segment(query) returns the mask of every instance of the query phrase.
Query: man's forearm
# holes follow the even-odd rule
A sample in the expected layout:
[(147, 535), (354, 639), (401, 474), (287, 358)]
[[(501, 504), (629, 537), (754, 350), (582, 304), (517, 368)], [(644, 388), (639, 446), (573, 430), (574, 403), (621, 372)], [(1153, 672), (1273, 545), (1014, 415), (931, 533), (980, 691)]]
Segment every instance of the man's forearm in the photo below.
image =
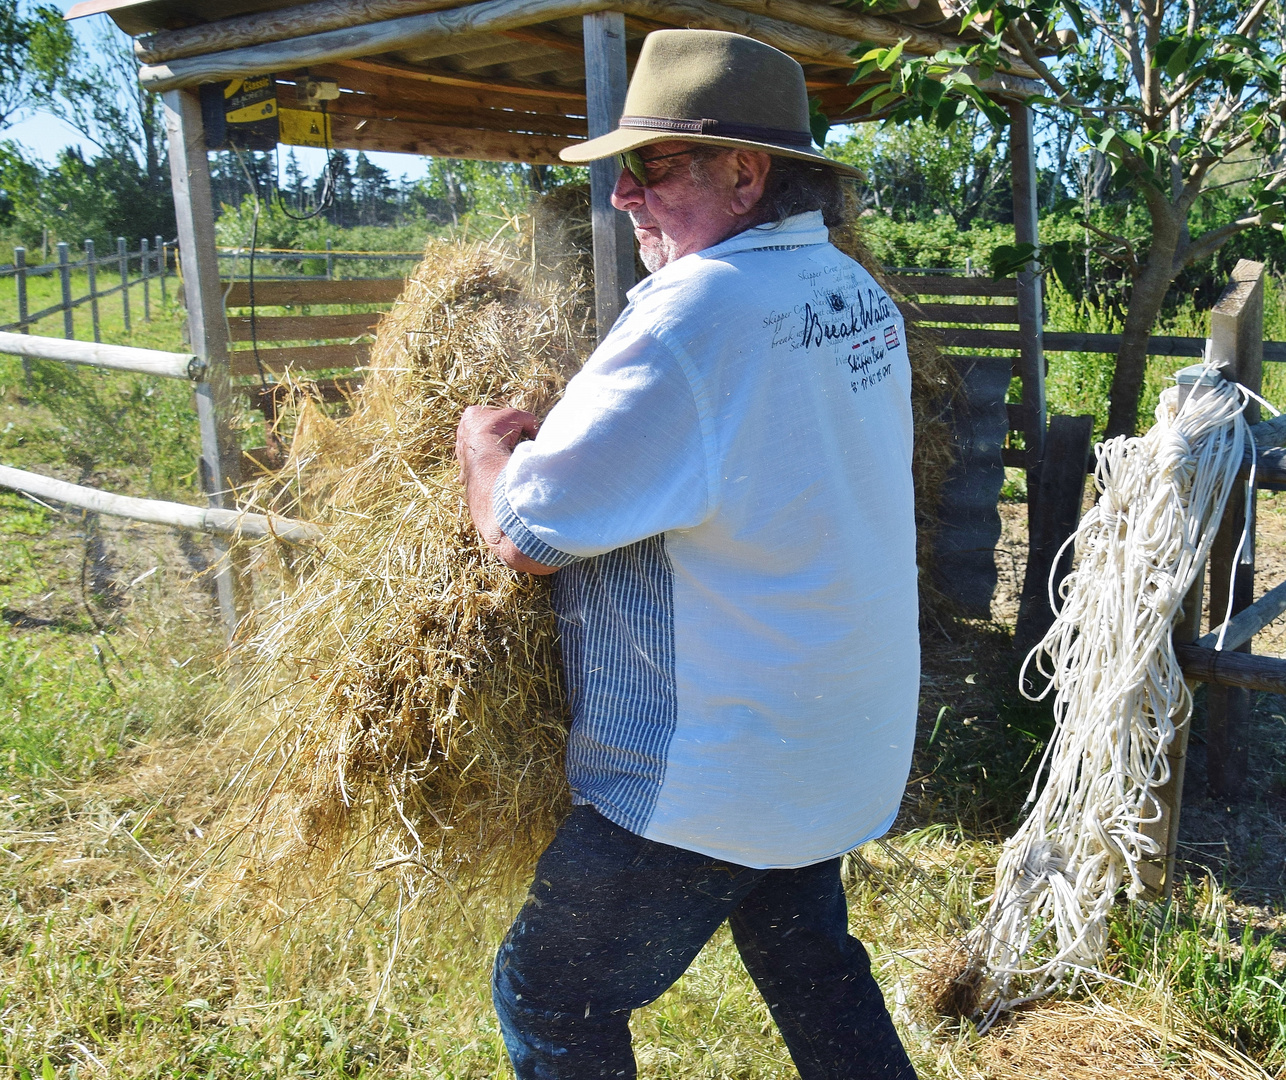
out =
[(557, 568), (539, 563), (523, 554), (503, 531), (497, 522), (493, 502), (493, 490), (511, 455), (510, 432), (502, 432), (470, 423), (470, 415), (474, 411), (470, 409), (462, 420), (457, 439), (457, 457), (461, 466), (461, 479), (465, 487), (466, 502), (473, 522), (487, 546), (507, 566), (523, 572), (542, 575), (553, 573)]

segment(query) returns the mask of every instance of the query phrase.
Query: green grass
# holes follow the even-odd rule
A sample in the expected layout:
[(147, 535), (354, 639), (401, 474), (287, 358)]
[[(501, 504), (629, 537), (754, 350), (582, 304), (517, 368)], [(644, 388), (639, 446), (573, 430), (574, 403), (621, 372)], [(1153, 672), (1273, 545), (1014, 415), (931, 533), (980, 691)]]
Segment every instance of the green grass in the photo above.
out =
[[(1101, 438), (1106, 421), (1110, 387), (1115, 361), (1115, 355), (1049, 352), (1046, 384), (1048, 412), (1068, 415), (1095, 414), (1096, 436)], [(1046, 292), (1047, 330), (1093, 333), (1119, 333), (1122, 325), (1108, 310), (1079, 304), (1055, 281), (1050, 281)], [(1150, 428), (1161, 391), (1173, 384), (1173, 372), (1199, 361), (1195, 358), (1154, 356), (1149, 359), (1139, 410), (1139, 430)], [(1162, 317), (1153, 333), (1160, 335), (1204, 338), (1209, 333), (1209, 313), (1197, 310), (1190, 298)], [(1264, 340), (1286, 341), (1286, 281), (1271, 274), (1265, 278)], [(1263, 395), (1280, 408), (1286, 405), (1286, 364), (1268, 361), (1263, 368)]]
[(1232, 930), (1226, 904), (1208, 882), (1200, 884), (1188, 880), (1173, 903), (1162, 906), (1133, 905), (1123, 910), (1113, 927), (1114, 973), (1132, 981), (1162, 984), (1215, 1034), (1242, 1050), (1271, 1071), (1286, 1069), (1286, 978), (1282, 970), (1282, 940), (1274, 933), (1259, 934), (1250, 923)]

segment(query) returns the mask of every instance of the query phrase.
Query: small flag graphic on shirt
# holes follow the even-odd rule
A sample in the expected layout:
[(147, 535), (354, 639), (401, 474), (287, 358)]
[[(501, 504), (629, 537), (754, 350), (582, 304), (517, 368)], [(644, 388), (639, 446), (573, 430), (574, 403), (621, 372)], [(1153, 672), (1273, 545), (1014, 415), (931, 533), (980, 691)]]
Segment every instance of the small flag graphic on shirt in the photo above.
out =
[(896, 348), (899, 344), (899, 337), (897, 331), (896, 325), (887, 327), (884, 331), (884, 337), (886, 348)]

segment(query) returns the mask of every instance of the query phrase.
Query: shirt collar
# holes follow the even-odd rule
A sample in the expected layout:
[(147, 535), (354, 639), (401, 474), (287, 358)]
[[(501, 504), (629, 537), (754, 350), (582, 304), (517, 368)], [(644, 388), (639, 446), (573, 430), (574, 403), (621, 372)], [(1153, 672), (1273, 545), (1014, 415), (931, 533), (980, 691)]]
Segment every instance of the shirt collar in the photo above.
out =
[(824, 244), (829, 242), (829, 233), (819, 209), (789, 216), (779, 221), (762, 224), (746, 230), (704, 250), (684, 256), (641, 281), (626, 293), (631, 301), (659, 276), (691, 259), (716, 259), (737, 253), (756, 250), (768, 250)]

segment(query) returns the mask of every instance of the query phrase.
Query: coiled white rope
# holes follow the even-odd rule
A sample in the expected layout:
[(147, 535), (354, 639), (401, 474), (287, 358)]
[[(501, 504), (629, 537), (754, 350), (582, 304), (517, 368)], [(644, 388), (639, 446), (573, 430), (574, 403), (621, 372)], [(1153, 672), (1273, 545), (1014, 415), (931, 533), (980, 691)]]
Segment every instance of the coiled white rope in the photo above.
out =
[(1047, 684), (1033, 701), (1052, 695), (1056, 727), (1028, 797), (1029, 816), (1002, 850), (988, 913), (968, 939), (972, 970), (982, 975), (979, 1029), (985, 1031), (1004, 1011), (1047, 994), (1100, 965), (1106, 950), (1110, 911), (1122, 884), (1132, 898), (1145, 891), (1138, 864), (1161, 856), (1162, 846), (1144, 828), (1162, 818), (1156, 791), (1169, 780), (1168, 748), (1191, 713), (1192, 699), (1171, 644), (1171, 631), (1184, 598), (1204, 563), (1250, 441), (1243, 415), (1249, 395), (1233, 381), (1203, 378), (1179, 410), (1179, 387), (1164, 391), (1156, 411), (1157, 424), (1143, 437), (1117, 437), (1098, 446), (1095, 478), (1100, 497), (1074, 534), (1076, 568), (1060, 587), (1064, 602), (1049, 632), (1024, 660), (1022, 683), (1032, 668)]

